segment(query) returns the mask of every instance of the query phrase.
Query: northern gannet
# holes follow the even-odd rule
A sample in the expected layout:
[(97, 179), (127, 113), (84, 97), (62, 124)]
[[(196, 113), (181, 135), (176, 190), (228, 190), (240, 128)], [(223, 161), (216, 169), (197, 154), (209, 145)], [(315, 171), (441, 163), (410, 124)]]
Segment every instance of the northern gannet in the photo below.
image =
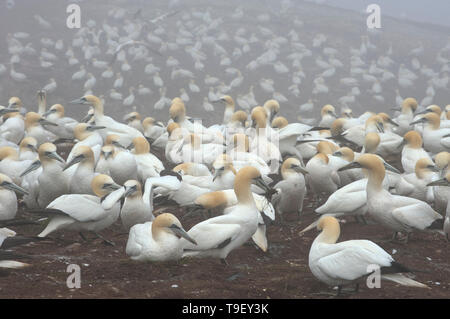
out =
[(0, 173), (0, 220), (8, 220), (13, 219), (16, 215), (18, 206), (16, 193), (23, 195), (29, 193), (25, 189), (15, 184), (9, 176)]

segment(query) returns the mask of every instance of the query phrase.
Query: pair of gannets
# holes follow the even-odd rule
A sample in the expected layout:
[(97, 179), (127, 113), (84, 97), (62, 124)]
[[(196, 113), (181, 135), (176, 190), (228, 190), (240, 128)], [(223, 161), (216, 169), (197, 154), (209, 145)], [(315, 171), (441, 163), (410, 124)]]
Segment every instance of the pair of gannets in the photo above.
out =
[(423, 136), (424, 148), (434, 154), (438, 153), (442, 151), (448, 151), (450, 148), (450, 132), (450, 128), (440, 128), (440, 119), (438, 115), (432, 112), (431, 112), (424, 115), (419, 119), (411, 123), (411, 125), (415, 124), (424, 123)]
[(342, 286), (356, 283), (358, 286), (358, 280), (371, 274), (375, 271), (374, 266), (379, 267), (381, 279), (386, 279), (405, 286), (426, 288), (427, 286), (408, 277), (403, 273), (411, 273), (409, 269), (395, 261), (388, 253), (379, 246), (371, 241), (367, 240), (350, 240), (337, 243), (340, 233), (340, 228), (338, 220), (331, 216), (323, 216), (319, 221), (317, 227), (321, 232), (314, 241), (310, 249), (309, 256), (309, 267), (314, 276), (319, 280), (324, 283), (331, 286), (338, 286), (338, 294), (341, 292)]
[(442, 216), (436, 212), (426, 203), (416, 199), (403, 196), (393, 195), (383, 188), (383, 182), (385, 175), (385, 167), (383, 162), (378, 156), (371, 154), (364, 154), (355, 161), (343, 167), (340, 171), (353, 168), (362, 168), (367, 171), (368, 176), (368, 180), (366, 189), (367, 193), (367, 203), (369, 216), (381, 225), (394, 231), (394, 238), (398, 232), (406, 232), (408, 236), (414, 230), (424, 230), (430, 226), (435, 220), (442, 219)]

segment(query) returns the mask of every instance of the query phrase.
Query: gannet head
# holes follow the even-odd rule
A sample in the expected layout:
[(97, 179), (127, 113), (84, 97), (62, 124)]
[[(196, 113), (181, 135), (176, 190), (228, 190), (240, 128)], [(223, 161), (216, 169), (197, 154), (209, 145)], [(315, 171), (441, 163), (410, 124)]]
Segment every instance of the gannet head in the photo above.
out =
[(125, 115), (123, 119), (124, 119), (125, 122), (129, 123), (135, 120), (141, 121), (141, 116), (138, 112), (134, 111), (135, 112), (131, 112)]
[(344, 118), (339, 118), (335, 120), (334, 120), (331, 125), (330, 127), (330, 131), (333, 137), (341, 135), (344, 131), (344, 126), (346, 122), (346, 119)]
[(176, 98), (174, 99), (173, 99), (172, 103), (169, 109), (170, 118), (175, 122), (178, 123), (182, 122), (185, 118), (186, 114), (186, 111), (184, 103), (180, 98)]
[(103, 145), (113, 145), (113, 146), (125, 149), (126, 147), (119, 143), (120, 139), (119, 135), (113, 134), (108, 134), (105, 140), (105, 144)]
[(239, 111), (234, 112), (231, 118), (231, 122), (237, 122), (241, 123), (241, 126), (244, 127), (246, 126), (245, 123), (247, 120), (248, 116), (246, 112), (241, 110), (237, 110)]
[(51, 106), (48, 111), (43, 114), (46, 117), (51, 114), (56, 114), (58, 118), (60, 118), (64, 117), (65, 111), (64, 107), (60, 104), (55, 104)]
[(427, 158), (420, 158), (416, 163), (415, 168), (415, 172), (416, 176), (420, 179), (423, 179), (428, 173), (433, 172), (439, 172), (439, 170), (431, 160)]
[(77, 140), (81, 141), (90, 136), (93, 132), (97, 130), (103, 129), (105, 128), (104, 126), (100, 126), (90, 125), (86, 123), (80, 123), (74, 126), (74, 136)]
[(442, 112), (441, 108), (437, 105), (429, 105), (429, 106), (425, 108), (426, 109), (421, 112), (417, 113), (417, 115), (422, 114), (426, 114), (431, 112), (435, 113), (440, 116)]
[(21, 151), (26, 149), (30, 149), (32, 151), (37, 153), (38, 151), (37, 146), (38, 148), (38, 144), (37, 141), (34, 137), (30, 136), (23, 138), (21, 142), (20, 143), (19, 147)]
[(5, 159), (18, 160), (19, 156), (18, 157), (18, 152), (13, 148), (9, 146), (2, 146), (4, 147), (0, 147), (0, 161), (4, 160)]
[(439, 129), (440, 125), (440, 116), (433, 112), (429, 112), (424, 115), (419, 119), (409, 124), (412, 125), (421, 123), (425, 123), (427, 128), (432, 129), (430, 130), (435, 130)]
[(300, 161), (296, 158), (287, 158), (283, 163), (281, 167), (281, 174), (284, 180), (285, 179), (286, 179), (293, 174), (301, 173), (304, 174), (308, 174), (309, 172), (303, 167), (302, 166)]
[(101, 148), (101, 151), (100, 156), (104, 158), (106, 160), (108, 160), (109, 157), (114, 156), (115, 152), (115, 151), (114, 147), (110, 145), (106, 145)]
[(331, 244), (335, 244), (338, 239), (340, 235), (340, 226), (338, 220), (334, 217), (325, 215), (320, 218), (317, 225), (317, 230), (322, 231), (320, 235), (321, 237), (321, 242)]
[(341, 115), (345, 118), (351, 119), (352, 117), (353, 119), (353, 114), (351, 109), (349, 108), (346, 108), (342, 109)]
[(131, 149), (135, 149), (133, 151), (134, 154), (146, 154), (150, 153), (150, 145), (147, 140), (147, 139), (141, 136), (137, 137), (135, 137), (132, 141), (131, 145), (127, 148)]
[(136, 198), (137, 197), (142, 197), (142, 187), (139, 181), (135, 180), (129, 180), (124, 183), (125, 192), (123, 196), (124, 197)]
[(78, 163), (82, 163), (79, 165), (89, 165), (93, 167), (95, 164), (94, 154), (90, 146), (81, 145), (77, 146), (73, 153), (73, 155), (72, 160), (68, 163), (66, 165), (63, 170), (65, 170), (74, 165)]
[(450, 186), (450, 172), (449, 172), (442, 178), (438, 180), (432, 182), (426, 185), (427, 186)]
[[(331, 154), (336, 151), (337, 151), (339, 147), (332, 143), (328, 141), (320, 141), (316, 146), (317, 152), (323, 154)], [(328, 161), (327, 162), (328, 164)]]
[(58, 126), (57, 124), (49, 121), (44, 118), (39, 114), (35, 112), (27, 112), (25, 116), (25, 125), (27, 129), (40, 125), (45, 125)]
[(372, 129), (381, 133), (384, 133), (384, 122), (382, 118), (378, 115), (371, 115), (366, 121), (365, 126), (366, 130), (369, 128), (374, 128)]
[(0, 189), (10, 190), (22, 195), (27, 195), (29, 194), (28, 191), (17, 185), (13, 183), (12, 179), (8, 176), (0, 173)]
[(234, 111), (235, 103), (232, 97), (228, 95), (226, 95), (221, 97), (216, 101), (211, 101), (214, 102), (221, 102), (225, 104), (226, 108), (232, 108)]
[(248, 166), (242, 168), (237, 172), (234, 183), (234, 190), (239, 203), (244, 204), (254, 203), (253, 198), (250, 187), (252, 183), (261, 188), (265, 191), (269, 191), (270, 187), (266, 184), (257, 168)]
[(122, 187), (121, 186), (115, 183), (111, 177), (107, 175), (103, 174), (99, 174), (94, 177), (91, 182), (91, 187), (95, 195), (101, 198), (118, 189)]
[(270, 99), (265, 102), (263, 106), (266, 111), (270, 121), (272, 121), (275, 115), (279, 112), (280, 108), (279, 102), (273, 99)]
[(76, 99), (70, 102), (70, 104), (77, 104), (90, 105), (94, 106), (94, 108), (98, 106), (102, 106), (103, 105), (101, 101), (97, 96), (91, 95), (86, 95), (78, 99)]
[(54, 160), (64, 163), (64, 159), (62, 158), (57, 153), (57, 147), (52, 143), (44, 143), (39, 146), (38, 150), (39, 158), (42, 163), (46, 162), (50, 162)]
[(336, 156), (340, 157), (349, 162), (352, 162), (354, 159), (354, 152), (348, 147), (342, 147), (333, 153), (334, 156)]
[(214, 174), (213, 181), (218, 177), (220, 177), (224, 172), (229, 171), (234, 172), (232, 173), (236, 175), (237, 173), (233, 165), (233, 163), (231, 157), (226, 154), (220, 154), (215, 160), (213, 163)]
[(324, 106), (323, 106), (321, 110), (321, 116), (324, 117), (326, 115), (330, 115), (336, 118), (339, 117), (336, 114), (334, 106), (330, 105), (332, 104), (328, 104)]
[(11, 108), (18, 109), (22, 107), (22, 102), (20, 98), (16, 97), (11, 97), (8, 101), (8, 108), (11, 109)]
[(412, 130), (406, 133), (405, 132), (402, 143), (398, 146), (400, 147), (404, 145), (406, 145), (411, 148), (417, 149), (422, 148), (423, 142), (421, 135), (417, 132)]
[(365, 153), (375, 153), (379, 145), (381, 140), (379, 134), (375, 132), (370, 132), (366, 134), (364, 143), (364, 147)]
[(387, 126), (387, 124), (390, 124), (395, 126), (399, 126), (396, 122), (391, 119), (389, 115), (383, 112), (379, 113), (378, 112), (378, 116), (382, 119), (384, 125)]
[(416, 110), (418, 106), (417, 100), (414, 98), (405, 98), (402, 104), (402, 113), (414, 113)]
[(281, 129), (281, 128), (285, 127), (289, 124), (286, 118), (281, 116), (277, 116), (279, 117), (274, 118), (271, 124), (272, 127), (275, 128)]
[(267, 120), (267, 116), (266, 112), (263, 107), (259, 106), (252, 108), (251, 118), (252, 120), (252, 127), (258, 128), (265, 128), (266, 126)]
[(450, 153), (445, 151), (444, 151), (437, 154), (436, 155), (434, 159), (436, 165), (440, 170), (440, 176), (443, 176), (445, 173), (450, 163)]
[(172, 214), (168, 213), (162, 213), (155, 218), (152, 223), (151, 228), (153, 238), (157, 241), (163, 233), (169, 233), (174, 235), (178, 237), (181, 237), (194, 244), (197, 245), (196, 241), (190, 237), (187, 233), (183, 228), (180, 222), (177, 217)]

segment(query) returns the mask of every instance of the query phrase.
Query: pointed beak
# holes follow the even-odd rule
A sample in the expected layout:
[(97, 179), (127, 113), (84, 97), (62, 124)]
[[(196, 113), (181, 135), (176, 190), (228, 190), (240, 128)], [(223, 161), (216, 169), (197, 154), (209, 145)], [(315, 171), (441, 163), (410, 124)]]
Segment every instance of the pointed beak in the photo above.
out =
[(123, 187), (115, 183), (110, 183), (112, 184), (105, 184), (103, 187), (103, 189), (107, 189), (113, 191), (117, 190)]
[(428, 109), (426, 109), (420, 112), (416, 113), (416, 115), (426, 114), (432, 111)]
[(350, 163), (342, 167), (337, 170), (338, 172), (351, 169), (357, 168), (361, 168), (363, 166), (357, 162), (354, 162)]
[(1, 182), (0, 186), (3, 186), (2, 187), (23, 195), (27, 195), (29, 194), (28, 191), (17, 185), (13, 183), (7, 182), (6, 181), (2, 183)]
[(386, 170), (393, 172), (397, 174), (401, 174), (401, 172), (394, 167), (389, 164), (385, 162), (384, 161), (384, 166)]
[(135, 192), (137, 188), (135, 187), (137, 186), (132, 186), (130, 187), (125, 187), (125, 193), (123, 194), (123, 198), (125, 198), (129, 196)]
[(0, 111), (0, 116), (2, 116), (9, 113), (18, 112), (19, 110), (17, 109), (5, 108), (1, 110)]
[(90, 131), (94, 131), (99, 130), (106, 128), (105, 126), (101, 126), (91, 125), (89, 126), (88, 127), (87, 125), (86, 130)]
[(31, 164), (26, 170), (21, 173), (20, 177), (22, 177), (37, 169), (41, 166), (41, 162), (38, 160), (37, 160)]
[(381, 123), (377, 123), (377, 125), (376, 125), (379, 131), (379, 132), (384, 133), (385, 131), (384, 129), (384, 125)]
[(81, 99), (83, 98), (79, 98), (74, 100), (73, 100), (68, 103), (71, 104), (85, 104), (87, 103), (83, 100)]
[(269, 192), (271, 189), (268, 184), (264, 181), (262, 177), (261, 176), (253, 180), (253, 184), (254, 184), (263, 190), (265, 191), (263, 192)]
[(437, 180), (430, 183), (425, 186), (450, 186), (450, 184), (447, 180), (446, 178), (442, 178), (442, 179)]
[(86, 123), (90, 121), (92, 119), (93, 115), (92, 113), (88, 113), (80, 122)]
[(52, 152), (48, 154), (47, 153), (47, 157), (51, 158), (63, 163), (65, 162), (63, 158), (55, 152)]
[(43, 125), (57, 126), (59, 125), (53, 122), (51, 122), (43, 118), (42, 117), (39, 121), (40, 124)]
[(126, 149), (130, 151), (135, 147), (134, 143), (130, 143), (127, 147)]
[(174, 224), (172, 224), (169, 228), (174, 234), (185, 239), (195, 245), (197, 245), (197, 242), (189, 236), (187, 232), (182, 228)]
[(437, 166), (433, 165), (431, 165), (427, 166), (428, 169), (433, 172), (440, 172), (440, 170)]
[(410, 123), (410, 125), (420, 124), (421, 123), (425, 123), (426, 121), (426, 119), (425, 118), (421, 118), (417, 120)]
[(397, 127), (400, 125), (391, 119), (388, 119), (388, 122), (393, 125)]
[(294, 171), (304, 174), (305, 175), (310, 173), (304, 168), (298, 165), (295, 166), (293, 166), (291, 167), (295, 170)]
[(66, 165), (63, 170), (64, 171), (70, 167), (82, 161), (85, 157), (85, 156), (81, 154), (81, 155), (76, 156), (67, 164)]

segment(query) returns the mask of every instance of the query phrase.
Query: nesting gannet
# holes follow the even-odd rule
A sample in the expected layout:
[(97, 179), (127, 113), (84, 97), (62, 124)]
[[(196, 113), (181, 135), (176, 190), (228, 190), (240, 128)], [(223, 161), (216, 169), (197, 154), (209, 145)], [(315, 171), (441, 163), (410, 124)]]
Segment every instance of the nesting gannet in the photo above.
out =
[(6, 174), (12, 179), (15, 184), (21, 185), (22, 181), (22, 173), (32, 164), (33, 160), (26, 160), (20, 161), (18, 152), (16, 149), (9, 146), (4, 146), (0, 148), (0, 173)]
[(192, 227), (188, 232), (189, 236), (195, 240), (198, 245), (194, 245), (184, 240), (183, 241), (184, 252), (182, 256), (203, 257), (210, 257), (221, 258), (223, 261), (231, 251), (245, 243), (256, 231), (258, 226), (258, 213), (250, 187), (253, 182), (266, 191), (268, 188), (257, 169), (253, 167), (245, 167), (238, 172), (235, 179), (234, 188), (235, 193), (238, 200), (238, 204), (230, 208), (226, 214), (209, 219), (199, 223)]
[(127, 231), (134, 225), (148, 222), (154, 220), (153, 209), (153, 185), (146, 182), (146, 187), (143, 195), (141, 183), (135, 180), (128, 180), (124, 185), (125, 191), (123, 195), (125, 198), (120, 214), (122, 224)]
[[(0, 138), (11, 142), (18, 145), (24, 136), (25, 132), (25, 122), (23, 117), (20, 113), (16, 111), (12, 112), (11, 110), (4, 109), (2, 113), (3, 113), (3, 122), (0, 127)], [(8, 111), (8, 114), (3, 112)]]
[(196, 241), (189, 236), (183, 228), (179, 220), (173, 215), (169, 213), (162, 213), (155, 218), (154, 221), (135, 225), (131, 228), (126, 247), (126, 253), (131, 259), (141, 261), (164, 261), (181, 259), (183, 255), (183, 243), (178, 237), (184, 238), (196, 246)]
[(40, 145), (38, 149), (39, 157), (39, 162), (33, 162), (27, 169), (23, 171), (22, 176), (26, 175), (40, 166), (42, 166), (42, 171), (38, 177), (38, 189), (33, 191), (35, 195), (38, 206), (42, 208), (47, 206), (52, 201), (56, 198), (64, 194), (67, 194), (69, 190), (69, 183), (67, 175), (63, 171), (61, 163), (65, 161), (57, 154), (57, 150), (55, 145), (51, 143), (45, 143)]
[(423, 131), (423, 136), (424, 148), (429, 151), (435, 154), (444, 151), (448, 151), (450, 148), (450, 137), (446, 136), (450, 134), (450, 128), (440, 128), (440, 118), (436, 113), (430, 112), (424, 115), (419, 119), (411, 123), (411, 125), (421, 123), (425, 123)]
[[(116, 201), (123, 195), (123, 188), (115, 183), (109, 176), (101, 174), (96, 176), (92, 181), (91, 186), (96, 196), (84, 194), (70, 194), (60, 196), (54, 200), (44, 209), (36, 211), (36, 213), (45, 214), (51, 216), (48, 224), (44, 230), (37, 237), (45, 237), (54, 232), (60, 230), (68, 230), (80, 232), (90, 231), (96, 233), (108, 227), (118, 219), (120, 212), (120, 203)], [(120, 189), (119, 197), (114, 191)], [(112, 201), (110, 196), (115, 196)]]
[(75, 126), (74, 131), (74, 136), (78, 141), (73, 147), (67, 158), (67, 162), (71, 161), (73, 157), (73, 153), (77, 147), (82, 146), (87, 146), (91, 148), (94, 154), (95, 162), (97, 162), (99, 158), (101, 148), (103, 144), (103, 140), (102, 137), (98, 131), (103, 129), (106, 127), (100, 126), (90, 125), (86, 123), (80, 123)]
[(414, 173), (407, 174), (403, 176), (403, 179), (412, 186), (404, 192), (401, 187), (396, 187), (396, 193), (402, 195), (418, 199), (430, 203), (434, 203), (434, 195), (433, 188), (427, 187), (427, 184), (434, 180), (438, 178), (438, 174), (439, 170), (435, 165), (431, 159), (427, 158), (421, 158), (416, 162), (415, 169)]
[[(450, 205), (447, 203), (446, 212), (444, 220), (444, 224), (443, 229), (445, 235), (448, 241), (450, 241)], [(450, 173), (447, 173), (444, 178), (439, 179), (428, 184), (427, 186), (431, 186), (447, 188), (450, 186)], [(447, 202), (448, 202), (449, 197), (447, 197)], [(446, 195), (450, 194), (448, 191)]]
[(186, 162), (188, 163), (183, 163), (176, 166), (171, 170), (178, 173), (181, 175), (202, 176), (211, 176), (211, 173), (206, 165), (200, 163)]
[(404, 134), (403, 140), (399, 146), (399, 148), (403, 147), (401, 156), (401, 160), (402, 166), (406, 174), (407, 173), (413, 173), (416, 165), (417, 161), (422, 158), (427, 158), (431, 160), (431, 158), (427, 152), (422, 148), (423, 143), (422, 138), (418, 132), (414, 131), (410, 131)]
[(65, 170), (74, 165), (78, 164), (75, 171), (71, 177), (70, 175), (69, 186), (69, 193), (74, 194), (93, 194), (91, 183), (95, 175), (94, 171), (95, 165), (95, 161), (94, 154), (92, 150), (89, 146), (85, 146), (81, 145), (83, 146), (79, 146), (74, 150), (72, 159), (68, 162), (64, 168)]
[(307, 192), (304, 175), (308, 173), (301, 165), (300, 160), (293, 158), (288, 158), (283, 163), (281, 167), (281, 172), (282, 180), (275, 185), (274, 188), (278, 192), (272, 196), (272, 202), (276, 210), (281, 216), (286, 213), (292, 213), (294, 212), (300, 215), (303, 209), (303, 201)]
[(398, 126), (393, 129), (395, 133), (399, 135), (404, 136), (404, 134), (412, 129), (412, 125), (411, 127), (410, 124), (413, 120), (414, 116), (414, 112), (416, 111), (418, 105), (416, 99), (412, 98), (407, 98), (403, 100), (401, 110), (401, 114), (396, 117), (395, 120), (397, 124), (398, 122)]
[(132, 144), (128, 147), (132, 149), (132, 150), (137, 166), (137, 174), (140, 181), (144, 183), (149, 177), (159, 176), (160, 172), (164, 170), (164, 166), (160, 160), (154, 155), (150, 153), (150, 145), (147, 140), (143, 137), (137, 137), (132, 140)]
[(19, 160), (23, 161), (24, 160), (36, 160), (38, 157), (38, 144), (36, 139), (30, 136), (26, 137), (20, 142), (19, 147)]
[(0, 173), (0, 220), (8, 220), (13, 219), (16, 215), (18, 206), (16, 192), (23, 195), (29, 193), (25, 189), (13, 183), (12, 179), (6, 175)]
[(164, 149), (167, 143), (168, 138), (168, 134), (165, 127), (163, 123), (157, 122), (154, 118), (150, 117), (146, 117), (142, 122), (145, 137), (148, 139), (152, 146)]
[(79, 122), (74, 119), (69, 117), (65, 117), (65, 111), (64, 107), (60, 104), (54, 104), (49, 110), (44, 113), (44, 115), (48, 121), (57, 124), (57, 126), (46, 126), (46, 129), (54, 134), (59, 138), (66, 139), (73, 139), (74, 135), (74, 128)]
[[(450, 188), (446, 187), (437, 186), (433, 187), (434, 201), (434, 206), (437, 211), (443, 213), (447, 207), (448, 201), (450, 197)], [(436, 166), (440, 170), (439, 177), (443, 179), (449, 171), (450, 159), (450, 153), (446, 152), (441, 152), (435, 155), (435, 162)]]
[(71, 104), (76, 104), (91, 105), (94, 110), (94, 117), (96, 125), (106, 127), (104, 135), (113, 134), (118, 135), (120, 139), (120, 143), (123, 145), (129, 145), (134, 137), (141, 137), (144, 135), (137, 130), (125, 124), (120, 123), (116, 121), (110, 117), (104, 114), (104, 106), (102, 101), (97, 97), (93, 95), (86, 95), (78, 99), (72, 101)]
[(56, 140), (57, 136), (43, 127), (43, 125), (54, 126), (58, 125), (47, 120), (37, 113), (33, 112), (28, 112), (25, 116), (25, 122), (26, 136), (31, 136), (37, 139), (39, 145), (48, 142), (52, 142)]
[(357, 280), (368, 275), (375, 269), (369, 269), (369, 266), (376, 265), (380, 268), (382, 279), (390, 280), (402, 285), (408, 286), (425, 288), (427, 286), (411, 279), (402, 274), (409, 273), (409, 269), (398, 263), (385, 251), (380, 247), (371, 241), (367, 240), (350, 240), (336, 243), (340, 235), (340, 228), (338, 220), (331, 216), (324, 216), (319, 221), (317, 228), (321, 232), (314, 241), (310, 249), (309, 256), (309, 267), (314, 276), (319, 280), (328, 285), (334, 286), (338, 286), (338, 294), (341, 292), (342, 286), (357, 283)]
[(423, 230), (430, 226), (436, 220), (443, 217), (436, 212), (425, 202), (412, 198), (390, 194), (382, 185), (385, 175), (385, 168), (382, 159), (372, 154), (364, 154), (355, 161), (343, 167), (339, 170), (344, 170), (357, 167), (365, 169), (368, 175), (367, 192), (367, 198), (368, 212), (371, 218), (380, 224), (394, 231), (394, 236), (399, 232), (405, 232), (409, 235), (414, 229)]
[(134, 111), (129, 113), (124, 116), (124, 120), (126, 121), (128, 125), (136, 129), (142, 133), (144, 133), (144, 130), (143, 123), (141, 123), (141, 116), (138, 112)]
[(333, 122), (337, 117), (335, 110), (335, 109), (332, 105), (328, 104), (324, 106), (323, 105), (321, 112), (322, 119), (321, 120), (319, 123), (319, 127), (325, 127), (329, 128)]

